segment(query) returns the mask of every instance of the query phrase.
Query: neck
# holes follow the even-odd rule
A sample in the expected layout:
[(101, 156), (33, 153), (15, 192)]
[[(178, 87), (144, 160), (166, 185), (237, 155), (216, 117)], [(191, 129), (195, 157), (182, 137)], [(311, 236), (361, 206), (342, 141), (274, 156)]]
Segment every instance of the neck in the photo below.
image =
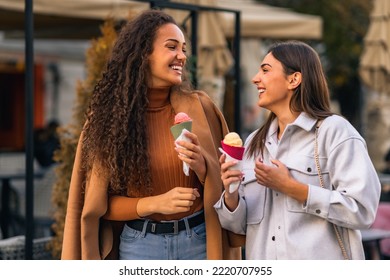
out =
[(295, 112), (293, 113), (289, 112), (289, 113), (281, 115), (282, 116), (277, 115), (278, 121), (278, 139), (280, 139), (287, 125), (294, 122), (296, 120), (300, 113), (299, 112)]
[(166, 88), (149, 88), (148, 90), (148, 94), (147, 94), (149, 102), (149, 108), (157, 108), (162, 107), (168, 104), (169, 104), (170, 88), (168, 87), (164, 87)]

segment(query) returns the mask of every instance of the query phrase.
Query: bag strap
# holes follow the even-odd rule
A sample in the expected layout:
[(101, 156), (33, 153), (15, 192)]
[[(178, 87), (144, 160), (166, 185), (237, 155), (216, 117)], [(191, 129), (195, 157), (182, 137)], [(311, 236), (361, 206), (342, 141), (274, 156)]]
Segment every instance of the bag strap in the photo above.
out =
[[(324, 183), (321, 170), (320, 167), (319, 161), (318, 142), (318, 138), (319, 128), (323, 121), (324, 120), (318, 120), (316, 124), (315, 135), (314, 152), (315, 162), (320, 182), (320, 186), (324, 189)], [(332, 224), (333, 226), (336, 234), (337, 240), (343, 255), (344, 259), (348, 260), (349, 258), (347, 253), (339, 230), (337, 226), (333, 223)]]

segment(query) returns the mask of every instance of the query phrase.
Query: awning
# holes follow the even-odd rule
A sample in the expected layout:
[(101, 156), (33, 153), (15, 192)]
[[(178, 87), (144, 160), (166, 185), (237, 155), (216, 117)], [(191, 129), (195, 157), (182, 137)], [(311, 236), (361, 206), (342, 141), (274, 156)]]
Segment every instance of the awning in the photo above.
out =
[[(129, 11), (137, 13), (150, 7), (149, 2), (117, 0), (68, 0), (64, 1), (42, 0), (34, 0), (34, 6), (35, 34), (36, 38), (80, 38), (84, 36), (89, 39), (100, 34), (99, 24), (109, 16), (123, 19), (128, 17)], [(215, 0), (216, 7), (241, 11), (241, 34), (243, 38), (248, 37), (288, 39), (296, 38), (303, 39), (320, 39), (322, 35), (322, 17), (298, 13), (289, 10), (261, 4), (253, 0)], [(0, 0), (0, 30), (8, 31), (8, 36), (14, 36), (23, 32), (24, 12), (24, 0)], [(221, 13), (223, 20), (223, 32), (226, 37), (234, 36), (234, 16), (230, 13)], [(208, 2), (208, 6), (212, 5), (214, 1), (185, 1), (175, 1), (180, 3), (191, 2)]]
[[(218, 0), (218, 7), (222, 7), (241, 11), (241, 16), (242, 20), (241, 27), (241, 35), (243, 38), (248, 37), (266, 38), (287, 39), (320, 39), (322, 36), (322, 18), (318, 16), (310, 15), (294, 12), (288, 9), (275, 7), (259, 3), (253, 0), (237, 0), (233, 1), (229, 0)], [(225, 36), (229, 37), (233, 36), (234, 28), (234, 20), (232, 14), (225, 14), (226, 19), (226, 24), (224, 27)]]

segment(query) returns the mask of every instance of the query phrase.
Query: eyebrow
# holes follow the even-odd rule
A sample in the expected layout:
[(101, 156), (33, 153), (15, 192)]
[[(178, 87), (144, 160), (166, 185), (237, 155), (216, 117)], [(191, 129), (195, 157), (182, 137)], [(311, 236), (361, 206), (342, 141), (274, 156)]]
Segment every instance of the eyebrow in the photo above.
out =
[[(176, 39), (167, 39), (166, 42), (172, 41), (178, 43), (180, 43), (180, 41)], [(183, 45), (186, 45), (186, 42), (183, 42)]]
[(262, 64), (261, 64), (260, 68), (261, 66), (261, 68), (265, 66), (268, 66), (272, 68), (272, 66), (270, 64), (266, 63)]

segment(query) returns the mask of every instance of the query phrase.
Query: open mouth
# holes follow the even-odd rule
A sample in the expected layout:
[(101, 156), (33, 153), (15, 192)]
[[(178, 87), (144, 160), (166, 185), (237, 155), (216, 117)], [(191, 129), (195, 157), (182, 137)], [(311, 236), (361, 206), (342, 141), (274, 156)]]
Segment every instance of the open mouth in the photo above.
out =
[(176, 71), (181, 74), (182, 74), (183, 67), (178, 65), (171, 65), (171, 69), (172, 69)]

